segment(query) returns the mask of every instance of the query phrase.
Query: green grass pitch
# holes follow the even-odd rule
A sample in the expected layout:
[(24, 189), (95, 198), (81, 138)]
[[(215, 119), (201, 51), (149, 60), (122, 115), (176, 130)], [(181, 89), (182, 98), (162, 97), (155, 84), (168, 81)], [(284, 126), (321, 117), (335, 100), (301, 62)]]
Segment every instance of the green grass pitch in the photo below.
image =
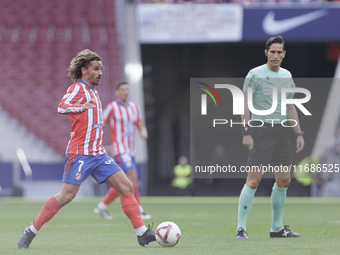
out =
[(163, 221), (172, 221), (179, 225), (182, 232), (182, 237), (177, 246), (170, 248), (163, 248), (155, 242), (145, 247), (139, 246), (133, 229), (129, 221), (123, 212), (118, 201), (108, 207), (113, 220), (107, 220), (100, 218), (93, 213), (93, 208), (101, 198), (77, 199), (65, 207), (48, 223), (41, 230), (27, 251), (18, 249), (17, 244), (24, 228), (28, 226), (36, 217), (45, 201), (26, 200), (19, 198), (0, 198), (0, 254), (32, 254), (36, 255), (45, 254), (163, 254), (300, 254), (340, 254), (340, 199), (287, 198), (283, 218), (284, 224), (288, 224), (292, 230), (301, 234), (302, 238), (272, 239), (268, 238), (271, 224), (270, 197), (255, 197), (254, 204), (247, 223), (248, 240), (235, 240), (238, 197), (146, 197), (141, 200), (145, 211), (154, 217), (150, 220), (145, 220), (145, 224), (154, 222), (154, 228)]

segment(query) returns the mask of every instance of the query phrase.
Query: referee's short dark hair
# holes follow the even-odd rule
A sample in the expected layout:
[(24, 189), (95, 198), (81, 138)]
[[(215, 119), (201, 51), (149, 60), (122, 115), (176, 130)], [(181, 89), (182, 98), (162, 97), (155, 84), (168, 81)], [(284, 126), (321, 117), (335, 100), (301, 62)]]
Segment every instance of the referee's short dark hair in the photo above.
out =
[(285, 47), (285, 42), (282, 37), (283, 36), (275, 36), (277, 37), (272, 37), (269, 39), (268, 40), (266, 43), (266, 50), (268, 51), (271, 45), (275, 43), (283, 44), (283, 51)]
[(126, 81), (119, 81), (116, 85), (116, 90), (118, 90), (121, 85), (125, 85), (125, 84), (129, 85), (130, 84)]

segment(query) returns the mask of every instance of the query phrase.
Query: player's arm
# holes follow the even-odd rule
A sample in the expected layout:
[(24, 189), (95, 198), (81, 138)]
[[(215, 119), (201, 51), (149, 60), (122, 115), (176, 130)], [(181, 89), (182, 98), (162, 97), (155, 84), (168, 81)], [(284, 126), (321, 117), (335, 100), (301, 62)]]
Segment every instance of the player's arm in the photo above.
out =
[(114, 121), (114, 110), (112, 104), (113, 103), (110, 103), (104, 108), (103, 113), (103, 128), (108, 122), (113, 121)]
[[(288, 111), (288, 116), (287, 114), (288, 119), (292, 119), (296, 121), (296, 123), (294, 121), (290, 121), (290, 123), (293, 127), (294, 132), (297, 134), (301, 133), (301, 129), (297, 112), (294, 104), (289, 104), (287, 105)], [(297, 138), (297, 148), (296, 153), (298, 153), (302, 151), (305, 145), (304, 138), (302, 135), (298, 135)], [(296, 124), (297, 122), (297, 124), (295, 127), (294, 125)]]
[(95, 104), (95, 102), (94, 98), (84, 103), (82, 103), (84, 100), (84, 93), (83, 93), (78, 85), (74, 84), (75, 85), (70, 86), (66, 93), (63, 97), (58, 107), (58, 113), (65, 114), (69, 114), (80, 113), (95, 107), (94, 102)]
[(248, 99), (247, 101), (248, 94), (244, 92), (243, 94), (244, 96), (244, 115), (241, 115), (241, 122), (245, 122), (246, 126), (241, 128), (243, 128), (243, 145), (249, 149), (250, 150), (254, 149), (253, 148), (253, 140), (250, 134), (250, 128), (248, 125), (248, 123), (250, 119), (250, 113), (248, 105)]
[(140, 108), (136, 103), (137, 111), (137, 123), (136, 125), (141, 137), (144, 139), (147, 139), (148, 137), (148, 132), (146, 128), (143, 124), (143, 122)]
[(148, 137), (148, 132), (145, 126), (144, 126), (142, 121), (139, 121), (137, 124), (137, 128), (139, 132), (141, 137), (145, 139), (149, 138)]

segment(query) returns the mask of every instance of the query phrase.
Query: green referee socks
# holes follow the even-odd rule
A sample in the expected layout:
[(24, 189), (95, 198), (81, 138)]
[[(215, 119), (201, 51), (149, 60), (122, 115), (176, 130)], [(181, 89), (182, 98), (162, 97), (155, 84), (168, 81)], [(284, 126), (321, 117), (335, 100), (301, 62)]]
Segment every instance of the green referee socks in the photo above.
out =
[(242, 190), (239, 198), (238, 211), (238, 225), (237, 229), (241, 227), (245, 230), (246, 230), (246, 222), (251, 208), (253, 203), (254, 195), (256, 191), (256, 189), (253, 189), (249, 187), (245, 184)]
[(283, 209), (286, 197), (287, 191), (288, 188), (280, 188), (276, 186), (276, 182), (274, 185), (272, 189), (271, 197), (272, 217), (272, 225), (271, 227), (272, 231), (277, 232), (283, 229), (282, 216)]

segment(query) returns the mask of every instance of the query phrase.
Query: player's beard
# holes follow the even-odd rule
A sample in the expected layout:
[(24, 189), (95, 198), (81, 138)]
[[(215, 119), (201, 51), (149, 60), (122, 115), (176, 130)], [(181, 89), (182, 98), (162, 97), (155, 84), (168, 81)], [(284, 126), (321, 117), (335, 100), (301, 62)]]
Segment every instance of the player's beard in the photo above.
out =
[[(100, 80), (101, 80), (101, 78), (98, 80), (98, 77), (95, 78), (95, 80), (92, 83), (94, 86), (96, 86), (100, 84)], [(98, 82), (97, 81), (98, 81)]]

